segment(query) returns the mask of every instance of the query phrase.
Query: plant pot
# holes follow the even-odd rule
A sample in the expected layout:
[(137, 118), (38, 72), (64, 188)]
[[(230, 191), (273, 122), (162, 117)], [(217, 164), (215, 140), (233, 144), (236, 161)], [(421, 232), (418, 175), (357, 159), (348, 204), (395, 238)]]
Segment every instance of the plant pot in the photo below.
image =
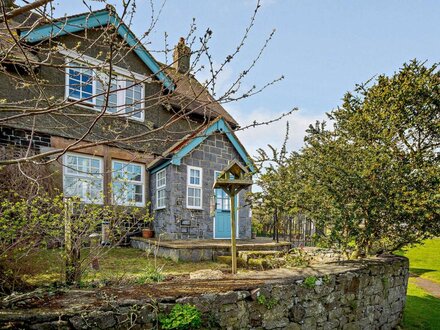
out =
[(145, 238), (153, 238), (154, 236), (154, 230), (148, 229), (142, 229), (142, 237)]
[(251, 239), (256, 239), (257, 235), (257, 233), (255, 232), (251, 232)]

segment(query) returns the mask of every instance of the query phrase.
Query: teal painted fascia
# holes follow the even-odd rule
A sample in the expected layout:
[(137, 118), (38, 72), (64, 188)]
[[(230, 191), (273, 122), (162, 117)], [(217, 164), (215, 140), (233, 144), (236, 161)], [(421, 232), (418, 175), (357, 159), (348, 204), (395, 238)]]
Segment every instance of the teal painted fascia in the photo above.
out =
[(156, 167), (154, 167), (151, 169), (149, 169), (150, 174), (154, 174), (165, 168), (171, 164), (171, 161), (169, 160)]
[(134, 51), (137, 55), (163, 84), (166, 89), (173, 91), (175, 88), (173, 81), (163, 72), (159, 65), (147, 51), (137, 38), (119, 18), (107, 10), (86, 14), (76, 17), (66, 18), (65, 20), (46, 25), (29, 30), (21, 31), (20, 35), (23, 40), (29, 43), (35, 43), (44, 40), (78, 32), (84, 30), (111, 24), (116, 27), (118, 33)]
[(229, 127), (222, 118), (214, 123), (196, 137), (189, 143), (180, 150), (172, 157), (171, 162), (174, 165), (180, 165), (182, 158), (189, 154), (193, 150), (205, 140), (213, 133), (217, 131), (224, 132), (234, 147), (235, 149), (245, 162), (253, 174), (255, 172), (255, 168), (252, 161), (249, 158), (245, 150), (234, 134), (231, 131)]
[(98, 11), (98, 12), (81, 15), (76, 17), (66, 18), (65, 20), (48, 24), (28, 30), (21, 31), (20, 35), (23, 40), (30, 43), (33, 43), (48, 39), (57, 37), (81, 31), (87, 28), (93, 28), (105, 25), (108, 23), (110, 14), (108, 11)]

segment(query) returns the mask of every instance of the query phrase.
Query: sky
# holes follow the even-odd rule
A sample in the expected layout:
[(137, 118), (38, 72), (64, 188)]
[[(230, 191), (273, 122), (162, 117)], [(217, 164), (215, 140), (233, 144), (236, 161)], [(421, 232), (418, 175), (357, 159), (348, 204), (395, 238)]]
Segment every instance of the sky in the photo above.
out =
[[(225, 104), (226, 108), (243, 127), (253, 122), (271, 120), (296, 107), (300, 109), (289, 117), (272, 124), (238, 132), (239, 137), (251, 155), (255, 155), (258, 148), (266, 148), (268, 144), (279, 147), (284, 139), (287, 119), (290, 125), (289, 150), (297, 150), (302, 146), (306, 127), (317, 120), (325, 120), (325, 114), (340, 105), (345, 92), (353, 90), (356, 84), (364, 82), (379, 74), (391, 74), (399, 69), (404, 63), (416, 58), (429, 64), (440, 62), (440, 0), (262, 0), (256, 20), (243, 49), (218, 78), (218, 93), (224, 91), (253, 60), (271, 31), (276, 28), (275, 35), (256, 65), (243, 82), (243, 90), (254, 85), (259, 87), (281, 76), (285, 77), (282, 81), (254, 96), (238, 102)], [(194, 17), (197, 25), (196, 36), (201, 37), (208, 28), (213, 31), (209, 49), (217, 66), (236, 48), (248, 24), (257, 0), (166, 0), (156, 25), (148, 37), (147, 49), (152, 50), (163, 49), (165, 31), (170, 45), (176, 44), (180, 36), (186, 36)], [(137, 0), (136, 11), (131, 29), (140, 36), (146, 31), (151, 22), (150, 0)], [(69, 15), (86, 11), (81, 0), (55, 0), (57, 16)], [(102, 1), (88, 1), (96, 10), (103, 7)], [(162, 2), (155, 0), (155, 14), (159, 12)], [(198, 76), (202, 81), (208, 75), (202, 71)], [(120, 1), (108, 1), (120, 9)], [(163, 54), (156, 53), (158, 60), (165, 61)]]

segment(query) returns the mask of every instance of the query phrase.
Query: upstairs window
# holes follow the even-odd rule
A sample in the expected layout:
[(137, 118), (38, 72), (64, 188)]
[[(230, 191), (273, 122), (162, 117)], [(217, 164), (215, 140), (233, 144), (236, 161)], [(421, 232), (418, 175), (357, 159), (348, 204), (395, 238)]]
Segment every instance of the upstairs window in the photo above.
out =
[[(102, 74), (97, 74), (96, 77), (96, 84), (95, 82), (97, 96), (95, 102), (96, 106), (100, 111), (106, 105), (106, 101), (105, 96), (109, 89), (109, 76)], [(114, 113), (118, 112), (118, 82), (116, 78), (112, 78), (110, 88), (110, 92), (108, 93), (107, 108), (107, 112)]]
[(134, 82), (129, 80), (125, 80), (125, 95), (126, 113), (135, 118), (142, 119), (143, 114), (142, 110), (143, 106), (143, 87), (139, 84), (134, 84)]
[(143, 165), (130, 163), (119, 161), (112, 161), (112, 173), (113, 181), (112, 186), (114, 203), (118, 205), (145, 206), (144, 191), (145, 182), (144, 167)]
[(92, 70), (88, 69), (84, 66), (78, 63), (72, 63), (68, 70), (68, 94), (70, 98), (77, 99), (83, 99), (87, 103), (93, 104), (93, 100), (92, 97), (94, 93), (93, 86), (93, 74)]
[(106, 73), (90, 69), (87, 65), (79, 62), (69, 62), (66, 72), (66, 96), (70, 99), (77, 100), (81, 100), (83, 105), (89, 106), (96, 110), (101, 111), (106, 105), (106, 100), (107, 92), (109, 91), (108, 96), (106, 112), (119, 114), (127, 116), (133, 119), (142, 121), (144, 118), (144, 84), (116, 72), (112, 74), (112, 78)]
[(162, 209), (166, 207), (166, 169), (164, 169), (156, 173), (156, 209)]
[(202, 209), (202, 168), (196, 167), (188, 166), (188, 171), (187, 176), (188, 174), (187, 185), (187, 208), (198, 209)]
[(63, 163), (64, 167), (63, 174), (63, 189), (65, 197), (79, 197), (83, 202), (88, 203), (103, 204), (103, 193), (102, 158), (69, 153), (63, 156)]

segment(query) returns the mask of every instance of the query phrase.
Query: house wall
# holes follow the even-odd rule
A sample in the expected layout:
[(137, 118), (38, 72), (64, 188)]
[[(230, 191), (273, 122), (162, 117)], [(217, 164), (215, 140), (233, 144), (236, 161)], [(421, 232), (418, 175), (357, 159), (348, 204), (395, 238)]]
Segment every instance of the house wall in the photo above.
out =
[[(210, 213), (211, 198), (214, 192), (213, 190), (214, 176), (215, 171), (221, 171), (233, 159), (241, 159), (228, 138), (222, 134), (214, 134), (209, 137), (189, 154), (183, 158), (181, 166), (169, 165), (166, 169), (167, 181), (166, 194), (167, 200), (165, 209), (155, 210), (155, 216), (154, 227), (157, 233), (162, 235), (166, 238), (174, 239), (181, 238), (213, 238), (214, 230), (214, 220)], [(187, 209), (186, 204), (187, 172), (188, 166), (192, 166), (201, 167), (203, 172), (202, 181), (202, 203), (203, 209), (199, 210)], [(250, 238), (251, 234), (251, 221), (249, 215), (249, 206), (246, 205), (245, 197), (247, 191), (243, 190), (239, 195), (238, 210), (239, 238)], [(156, 205), (156, 174), (151, 175), (151, 193), (153, 209)]]
[[(140, 163), (146, 166), (153, 158), (155, 154), (160, 154), (190, 131), (192, 123), (187, 118), (178, 120), (166, 129), (155, 131), (153, 135), (147, 132), (168, 122), (173, 114), (158, 101), (162, 93), (162, 83), (152, 77), (152, 81), (144, 84), (146, 100), (143, 122), (127, 118), (109, 116), (101, 118), (84, 138), (85, 143), (106, 140), (113, 141), (106, 144), (77, 150), (74, 152), (102, 157), (104, 168), (104, 186), (105, 202), (111, 203), (111, 193), (109, 187), (111, 180), (111, 160), (115, 159)], [(78, 106), (70, 106), (61, 110), (57, 109), (49, 114), (30, 115), (13, 120), (7, 120), (3, 122), (5, 126), (0, 126), (0, 142), (2, 155), (7, 145), (26, 149), (30, 143), (35, 153), (67, 147), (86, 133), (99, 112), (90, 107)], [(40, 79), (45, 95), (53, 98), (53, 105), (62, 105), (65, 98), (65, 57), (52, 49), (58, 46), (69, 49), (96, 59), (105, 59), (110, 50), (108, 44), (109, 32), (102, 29), (92, 29), (81, 33), (63, 36), (39, 45), (39, 57), (46, 60), (47, 65), (41, 65), (35, 75)], [(0, 105), (0, 110), (6, 107), (7, 111), (0, 111), (0, 118), (16, 114), (9, 109), (15, 104), (32, 109), (38, 103), (39, 107), (47, 106), (39, 89), (30, 75), (11, 71), (7, 73), (0, 72), (0, 99), (6, 99), (6, 103)], [(128, 47), (124, 47), (122, 39), (118, 37), (120, 42), (118, 51), (114, 53), (114, 65), (127, 70), (148, 76), (152, 75), (151, 71)], [(145, 187), (146, 202), (149, 200), (149, 190), (148, 174), (146, 178)], [(62, 173), (61, 160), (53, 167), (58, 174)], [(62, 188), (62, 175), (57, 175), (57, 184)], [(121, 141), (128, 138), (127, 142)]]
[[(2, 143), (26, 147), (30, 140), (28, 138), (33, 130), (33, 139), (31, 143), (36, 152), (67, 147), (86, 133), (85, 142), (112, 141), (106, 144), (77, 150), (75, 152), (102, 157), (104, 162), (104, 184), (105, 202), (111, 203), (111, 193), (109, 187), (111, 180), (111, 159), (118, 159), (147, 165), (155, 156), (161, 154), (177, 141), (194, 130), (203, 122), (204, 118), (188, 117), (177, 119), (173, 111), (165, 107), (159, 98), (163, 94), (162, 84), (154, 79), (144, 84), (146, 98), (144, 122), (140, 122), (129, 118), (108, 116), (101, 118), (91, 128), (91, 124), (98, 114), (96, 110), (82, 106), (68, 106), (61, 110), (56, 107), (65, 103), (65, 57), (53, 49), (60, 46), (96, 59), (105, 59), (110, 51), (108, 40), (112, 35), (111, 30), (99, 29), (92, 29), (84, 32), (60, 37), (38, 45), (38, 56), (46, 62), (34, 74), (41, 80), (38, 87), (31, 75), (14, 72), (0, 73), (0, 99), (6, 99), (6, 103), (0, 104), (0, 110), (5, 108), (9, 111), (0, 111), (0, 118), (18, 113), (11, 110), (13, 104), (32, 109), (38, 107), (42, 109), (49, 104), (44, 100), (47, 96), (55, 110), (49, 113), (30, 115), (13, 120), (4, 120), (4, 126), (0, 126)], [(209, 216), (210, 199), (215, 170), (221, 171), (229, 161), (239, 157), (229, 142), (221, 135), (209, 139), (184, 159), (183, 164), (179, 167), (172, 166), (167, 169), (167, 202), (169, 206), (166, 210), (157, 211), (161, 231), (169, 230), (172, 235), (198, 236), (194, 228), (183, 228), (189, 219), (196, 219), (200, 222), (199, 235), (210, 239), (213, 234), (213, 219)], [(203, 211), (191, 211), (186, 208), (186, 165), (203, 166)], [(119, 49), (114, 53), (114, 65), (127, 70), (148, 76), (152, 74), (146, 65), (125, 45), (120, 37)], [(250, 237), (250, 224), (248, 207), (244, 208), (244, 193), (240, 193), (239, 228), (240, 237)], [(151, 191), (147, 176), (145, 187), (146, 201), (150, 200), (147, 192)], [(62, 162), (56, 162), (55, 170), (58, 174), (62, 173)], [(58, 175), (57, 184), (62, 185), (62, 175)], [(165, 129), (155, 130), (165, 124), (169, 125)], [(150, 186), (155, 188), (155, 182)], [(154, 133), (148, 134), (152, 129)], [(121, 140), (128, 139), (126, 143)]]
[[(149, 133), (148, 132), (169, 122), (174, 113), (163, 106), (161, 97), (163, 92), (162, 83), (155, 78), (150, 70), (129, 47), (124, 46), (123, 40), (118, 36), (117, 50), (113, 52), (114, 59), (113, 65), (133, 72), (152, 77), (151, 81), (144, 84), (146, 99), (144, 121), (142, 122), (124, 117), (107, 116), (100, 119), (88, 134), (84, 140), (88, 141), (109, 140), (128, 138), (144, 134), (144, 136), (132, 139), (127, 142), (118, 142), (118, 147), (141, 151), (147, 151), (151, 154), (160, 154), (190, 131), (194, 123), (186, 118), (176, 120), (165, 129)], [(28, 75), (11, 71), (6, 74), (0, 72), (0, 99), (7, 99), (6, 104), (0, 104), (0, 108), (9, 107), (16, 102), (20, 107), (33, 108), (37, 102), (39, 107), (48, 106), (45, 96), (51, 96), (52, 104), (58, 106), (64, 103), (65, 97), (65, 57), (57, 52), (53, 52), (54, 48), (60, 46), (99, 60), (104, 60), (110, 51), (108, 39), (112, 37), (112, 31), (99, 28), (75, 34), (62, 36), (48, 42), (44, 42), (38, 46), (38, 56), (46, 62), (35, 74), (41, 82), (37, 85), (32, 75)], [(99, 112), (90, 107), (80, 106), (68, 106), (61, 110), (57, 109), (51, 113), (24, 117), (14, 120), (7, 120), (4, 124), (10, 127), (25, 129), (33, 127), (36, 132), (73, 139), (82, 137), (86, 133)], [(10, 116), (15, 113), (8, 109), (8, 111), (0, 111), (0, 117)], [(41, 89), (45, 90), (43, 95)]]

